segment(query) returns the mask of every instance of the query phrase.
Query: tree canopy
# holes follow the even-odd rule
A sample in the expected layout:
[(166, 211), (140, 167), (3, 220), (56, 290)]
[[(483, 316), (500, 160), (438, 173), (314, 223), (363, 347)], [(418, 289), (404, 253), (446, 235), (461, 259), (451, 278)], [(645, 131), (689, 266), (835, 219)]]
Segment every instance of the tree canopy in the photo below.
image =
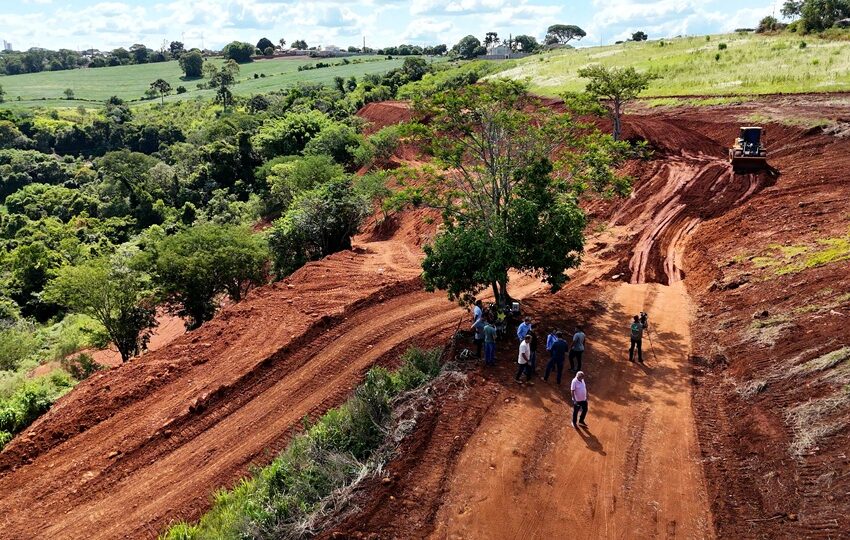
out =
[(578, 196), (588, 185), (601, 192), (625, 192), (629, 183), (615, 174), (611, 167), (625, 147), (568, 115), (556, 113), (528, 94), (525, 85), (511, 81), (490, 81), (439, 94), (416, 102), (417, 115), (430, 120), (416, 128), (435, 156), (438, 168), (426, 171), (425, 187), (407, 188), (406, 199), (440, 209), (443, 214), (443, 229), (426, 248), (423, 277), (427, 288), (447, 290), (449, 298), (467, 302), (484, 287), (491, 286), (498, 301), (508, 302), (508, 270), (514, 269), (538, 275), (557, 290), (567, 280), (565, 270), (578, 265), (583, 247), (584, 214), (578, 205)]
[(255, 51), (254, 45), (246, 42), (233, 41), (225, 46), (222, 50), (222, 54), (225, 60), (232, 60), (238, 63), (247, 63), (251, 61), (251, 57), (254, 55)]
[(480, 41), (473, 35), (468, 35), (463, 38), (455, 45), (452, 47), (452, 51), (456, 53), (461, 59), (470, 59), (479, 55), (482, 46)]
[(545, 37), (545, 42), (547, 45), (566, 44), (573, 40), (579, 40), (586, 36), (586, 32), (580, 27), (575, 25), (556, 24), (548, 27), (546, 36)]
[(202, 54), (197, 50), (193, 49), (193, 50), (180, 56), (179, 60), (179, 64), (184, 73), (187, 78), (198, 78), (202, 76), (203, 72), (204, 60)]
[(609, 68), (598, 65), (580, 69), (578, 75), (589, 80), (586, 89), (587, 93), (602, 102), (606, 108), (613, 122), (613, 134), (615, 140), (619, 140), (621, 133), (621, 119), (624, 105), (634, 99), (649, 86), (650, 82), (658, 77), (654, 74), (637, 72), (633, 67), (623, 68)]
[(250, 288), (265, 281), (265, 269), (268, 253), (259, 239), (247, 228), (235, 226), (202, 224), (164, 238), (142, 259), (160, 286), (163, 297), (176, 313), (187, 318), (187, 328), (196, 328), (213, 317), (217, 308), (217, 295), (225, 294), (234, 301), (239, 301)]

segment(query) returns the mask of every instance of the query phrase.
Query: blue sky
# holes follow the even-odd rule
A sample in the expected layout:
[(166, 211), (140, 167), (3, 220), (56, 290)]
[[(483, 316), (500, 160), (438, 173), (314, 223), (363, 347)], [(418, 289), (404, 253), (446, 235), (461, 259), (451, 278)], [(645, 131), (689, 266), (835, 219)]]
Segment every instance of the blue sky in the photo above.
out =
[(593, 45), (623, 39), (635, 30), (643, 30), (653, 38), (689, 34), (718, 33), (740, 27), (753, 27), (762, 16), (779, 11), (780, 1), (688, 0), (420, 0), (412, 3), (390, 0), (114, 0), (97, 2), (77, 0), (1, 0), (0, 5), (0, 38), (11, 42), (19, 51), (33, 46), (80, 49), (92, 47), (106, 49), (140, 43), (159, 49), (163, 41), (182, 40), (190, 47), (218, 48), (235, 39), (254, 42), (264, 35), (275, 42), (283, 36), (288, 42), (303, 38), (311, 45), (360, 45), (365, 35), (367, 45), (375, 47), (401, 43), (426, 44), (446, 43), (451, 45), (467, 34), (474, 34), (481, 39), (486, 31), (497, 31), (500, 36), (529, 34), (541, 39), (548, 25), (555, 23), (578, 24), (589, 33), (579, 45)]

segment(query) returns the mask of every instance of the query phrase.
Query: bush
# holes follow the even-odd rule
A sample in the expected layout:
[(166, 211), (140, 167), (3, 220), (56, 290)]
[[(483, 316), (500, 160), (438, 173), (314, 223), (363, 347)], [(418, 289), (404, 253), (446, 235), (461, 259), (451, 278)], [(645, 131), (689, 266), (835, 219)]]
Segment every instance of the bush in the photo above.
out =
[(718, 49), (722, 51), (722, 50), (726, 50), (728, 46), (727, 45), (726, 43), (719, 43), (718, 45)]
[(375, 159), (384, 161), (390, 159), (395, 152), (399, 144), (400, 138), (400, 130), (398, 126), (392, 125), (384, 128), (370, 136), (368, 140), (372, 147), (373, 155)]
[(224, 292), (234, 301), (240, 301), (250, 288), (265, 281), (268, 252), (262, 241), (247, 228), (223, 225), (205, 224), (196, 226), (165, 238), (155, 245), (150, 253), (144, 254), (143, 260), (163, 293), (165, 300), (173, 306), (178, 314), (187, 318), (187, 328), (194, 329), (213, 317), (216, 311), (216, 297)]
[(188, 91), (185, 86), (181, 86), (183, 85), (176, 87), (176, 93), (179, 94), (183, 94), (187, 92)]
[(93, 359), (91, 355), (83, 353), (73, 358), (67, 358), (63, 359), (62, 364), (63, 368), (69, 372), (73, 378), (79, 381), (85, 380), (97, 371), (105, 369), (106, 366), (96, 363)]
[(263, 52), (265, 56), (273, 56), (275, 51), (273, 47), (269, 46), (264, 49)]
[(286, 276), (309, 261), (316, 260), (335, 252), (351, 248), (351, 239), (370, 210), (368, 202), (352, 191), (349, 179), (337, 179), (297, 195), (284, 216), (275, 222), (269, 237), (269, 243), (274, 263), (274, 268), (278, 277)]
[(22, 361), (35, 354), (41, 346), (41, 340), (36, 336), (35, 328), (31, 323), (25, 322), (20, 322), (12, 326), (0, 330), (0, 370), (5, 370), (12, 371), (16, 370)]
[(807, 43), (805, 41), (801, 41), (799, 44), (799, 48), (801, 49), (805, 49), (807, 47)]
[(716, 53), (715, 56), (715, 61), (719, 61), (721, 58), (721, 57), (720, 53)]
[(17, 388), (9, 398), (0, 400), (0, 449), (10, 440), (11, 436), (23, 430), (50, 408), (53, 403), (73, 387), (74, 383), (63, 371), (56, 370), (52, 374), (27, 381)]

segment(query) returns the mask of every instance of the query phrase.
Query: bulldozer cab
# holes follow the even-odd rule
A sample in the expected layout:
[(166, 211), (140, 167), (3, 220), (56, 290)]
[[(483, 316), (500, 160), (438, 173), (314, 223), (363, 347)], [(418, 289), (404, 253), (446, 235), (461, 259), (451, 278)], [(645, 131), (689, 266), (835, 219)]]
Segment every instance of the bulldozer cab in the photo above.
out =
[(761, 142), (762, 128), (758, 127), (742, 127), (740, 130), (740, 138), (742, 142), (742, 150), (745, 155), (752, 155), (757, 153), (761, 147)]
[(764, 131), (762, 127), (751, 127), (741, 127), (739, 137), (735, 140), (734, 144), (729, 150), (729, 158), (733, 168), (737, 172), (743, 172), (761, 168), (766, 165), (767, 154), (764, 148)]

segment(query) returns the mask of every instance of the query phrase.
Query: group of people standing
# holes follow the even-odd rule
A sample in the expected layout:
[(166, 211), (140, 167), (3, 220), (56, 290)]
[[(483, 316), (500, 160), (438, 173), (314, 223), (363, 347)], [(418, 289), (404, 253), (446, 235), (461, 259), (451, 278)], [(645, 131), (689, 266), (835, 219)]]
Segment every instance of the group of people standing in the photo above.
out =
[[(587, 414), (587, 392), (584, 373), (581, 369), (586, 342), (586, 335), (581, 326), (576, 326), (570, 342), (567, 342), (562, 331), (552, 328), (546, 338), (546, 349), (550, 354), (542, 379), (547, 382), (552, 371), (556, 371), (556, 382), (560, 386), (566, 359), (570, 364), (570, 370), (576, 374), (571, 383), (571, 397), (573, 401), (573, 428), (577, 425), (586, 427), (585, 418)], [(518, 367), (515, 377), (517, 383), (522, 384), (521, 376), (525, 375), (526, 383), (531, 384), (532, 376), (536, 373), (537, 361), (538, 338), (530, 318), (526, 316), (517, 328), (516, 336), (519, 341), (519, 349), (517, 361)], [(485, 316), (481, 301), (477, 301), (473, 307), (473, 323), (472, 328), (476, 350), (476, 356), (480, 359), (483, 347), (485, 366), (495, 366), (495, 354), (497, 329), (493, 322)]]

